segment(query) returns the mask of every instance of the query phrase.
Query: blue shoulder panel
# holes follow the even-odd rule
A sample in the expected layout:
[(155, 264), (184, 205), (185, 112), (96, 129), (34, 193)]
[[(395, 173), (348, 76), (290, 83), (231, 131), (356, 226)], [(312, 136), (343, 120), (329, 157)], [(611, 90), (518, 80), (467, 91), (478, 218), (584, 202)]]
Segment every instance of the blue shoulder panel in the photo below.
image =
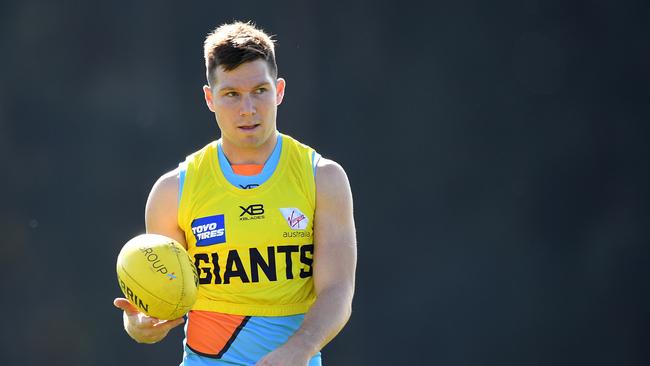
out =
[(180, 202), (184, 185), (185, 178), (186, 172), (186, 165), (182, 162), (179, 166), (180, 171), (179, 174), (179, 181), (178, 198), (178, 202)]

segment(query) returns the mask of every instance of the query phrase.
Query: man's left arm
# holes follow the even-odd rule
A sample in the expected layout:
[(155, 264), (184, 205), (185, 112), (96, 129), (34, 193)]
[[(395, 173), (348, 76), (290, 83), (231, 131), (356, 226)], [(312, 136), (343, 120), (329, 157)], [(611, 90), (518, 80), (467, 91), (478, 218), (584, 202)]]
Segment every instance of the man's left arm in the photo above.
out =
[(316, 206), (314, 218), (314, 247), (313, 278), (317, 299), (305, 316), (304, 320), (300, 328), (285, 344), (269, 354), (256, 364), (260, 365), (305, 366), (309, 360), (340, 332), (350, 317), (355, 280), (355, 274), (357, 255), (352, 196), (348, 179), (342, 167), (331, 160), (321, 159), (318, 165), (316, 179)]

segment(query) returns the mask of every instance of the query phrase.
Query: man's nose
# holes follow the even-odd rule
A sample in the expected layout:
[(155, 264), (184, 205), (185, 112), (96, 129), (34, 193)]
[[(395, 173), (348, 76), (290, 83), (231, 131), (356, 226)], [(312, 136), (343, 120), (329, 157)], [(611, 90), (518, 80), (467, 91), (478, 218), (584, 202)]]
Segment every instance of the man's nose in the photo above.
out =
[(240, 111), (240, 115), (244, 116), (249, 115), (253, 115), (257, 112), (256, 111), (253, 100), (252, 100), (251, 96), (247, 95), (242, 98), (242, 102)]

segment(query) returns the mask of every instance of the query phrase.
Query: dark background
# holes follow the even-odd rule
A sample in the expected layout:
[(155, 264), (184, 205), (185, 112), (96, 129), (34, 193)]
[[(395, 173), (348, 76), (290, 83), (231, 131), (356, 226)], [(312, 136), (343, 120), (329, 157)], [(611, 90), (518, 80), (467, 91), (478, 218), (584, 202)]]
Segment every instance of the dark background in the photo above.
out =
[(645, 1), (455, 1), (422, 3), (415, 1), (268, 1), (264, 2), (66, 1), (0, 1), (0, 234), (1, 302), (4, 315), (0, 332), (0, 365), (177, 365), (181, 358), (181, 329), (153, 347), (135, 344), (122, 330), (121, 313), (112, 306), (112, 299), (120, 294), (115, 275), (115, 259), (122, 244), (143, 230), (144, 203), (155, 179), (219, 134), (201, 96), (204, 79), (202, 44), (205, 34), (217, 25), (234, 19), (251, 20), (276, 36), (280, 74), (288, 80), (287, 94), (278, 116), (279, 129), (311, 145), (346, 168), (353, 188), (359, 247), (357, 287), (353, 316), (346, 328), (324, 351), (325, 365), (648, 365), (650, 333), (649, 169), (648, 106), (650, 8)]

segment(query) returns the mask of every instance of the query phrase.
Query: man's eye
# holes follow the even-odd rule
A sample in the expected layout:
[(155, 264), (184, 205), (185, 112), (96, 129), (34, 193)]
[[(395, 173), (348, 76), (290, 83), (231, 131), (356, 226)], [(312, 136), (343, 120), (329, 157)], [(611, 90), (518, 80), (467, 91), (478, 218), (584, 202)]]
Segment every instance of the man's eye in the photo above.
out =
[(267, 91), (267, 89), (265, 88), (259, 88), (255, 90), (256, 95), (257, 94), (261, 94)]
[(228, 97), (233, 97), (237, 96), (237, 93), (235, 92), (229, 92), (225, 93), (225, 96)]

